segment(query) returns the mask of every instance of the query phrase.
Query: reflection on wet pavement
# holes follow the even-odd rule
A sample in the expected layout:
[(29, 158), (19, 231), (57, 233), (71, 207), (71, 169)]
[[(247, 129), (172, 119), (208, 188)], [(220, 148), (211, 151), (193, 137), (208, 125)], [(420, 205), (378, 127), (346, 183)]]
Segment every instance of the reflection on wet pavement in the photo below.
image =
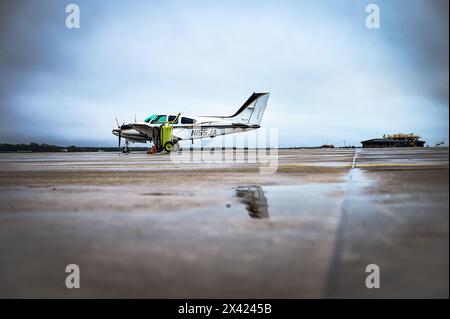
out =
[[(448, 298), (449, 224), (448, 149), (360, 149), (356, 150), (342, 149), (279, 149), (279, 169), (274, 175), (263, 174), (247, 165), (226, 166), (216, 163), (202, 166), (187, 164), (175, 165), (162, 156), (152, 157), (139, 153), (123, 156), (101, 153), (33, 154), (0, 154), (0, 298), (307, 298)], [(64, 269), (68, 263), (80, 264), (82, 289), (66, 289)], [(381, 271), (381, 289), (367, 289), (365, 284), (367, 264), (378, 264)], [(356, 165), (350, 172), (353, 158)]]
[(236, 195), (242, 203), (244, 203), (250, 217), (258, 219), (267, 218), (269, 217), (268, 210), (267, 198), (265, 197), (264, 192), (261, 186), (240, 186), (236, 188)]

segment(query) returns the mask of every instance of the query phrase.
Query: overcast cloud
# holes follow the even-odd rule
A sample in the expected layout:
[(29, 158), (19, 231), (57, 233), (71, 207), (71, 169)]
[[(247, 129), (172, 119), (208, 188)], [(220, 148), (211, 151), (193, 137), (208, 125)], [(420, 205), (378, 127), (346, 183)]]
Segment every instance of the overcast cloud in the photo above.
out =
[[(325, 143), (358, 145), (361, 140), (381, 136), (385, 133), (416, 132), (432, 145), (444, 138), (448, 141), (449, 90), (448, 73), (449, 38), (448, 0), (336, 1), (107, 1), (16, 1), (0, 1), (0, 142), (44, 142), (65, 145), (115, 145), (116, 139), (111, 133), (116, 115), (122, 123), (132, 121), (135, 113), (139, 121), (151, 114), (162, 112), (220, 115), (232, 114), (254, 91), (270, 91), (271, 95), (262, 126), (279, 128), (280, 146), (311, 146)], [(381, 8), (381, 29), (365, 28), (365, 6), (376, 2)], [(81, 11), (81, 29), (67, 29), (65, 7), (69, 2), (78, 4)]]

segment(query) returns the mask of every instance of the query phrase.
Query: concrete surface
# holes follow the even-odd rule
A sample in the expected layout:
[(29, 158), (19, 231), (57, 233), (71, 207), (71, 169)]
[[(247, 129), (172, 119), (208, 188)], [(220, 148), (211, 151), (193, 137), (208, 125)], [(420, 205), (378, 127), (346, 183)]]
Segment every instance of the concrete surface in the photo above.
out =
[[(278, 171), (274, 174), (260, 174), (256, 164), (204, 164), (172, 163), (169, 156), (152, 156), (142, 153), (127, 155), (107, 153), (0, 154), (0, 297), (107, 297), (194, 298), (198, 297), (249, 298), (346, 298), (397, 298), (402, 297), (449, 298), (449, 218), (448, 149), (303, 149), (299, 150), (279, 150)], [(72, 263), (80, 265), (81, 289), (66, 289), (65, 266)], [(380, 289), (368, 289), (365, 285), (367, 264), (378, 264), (381, 272)]]

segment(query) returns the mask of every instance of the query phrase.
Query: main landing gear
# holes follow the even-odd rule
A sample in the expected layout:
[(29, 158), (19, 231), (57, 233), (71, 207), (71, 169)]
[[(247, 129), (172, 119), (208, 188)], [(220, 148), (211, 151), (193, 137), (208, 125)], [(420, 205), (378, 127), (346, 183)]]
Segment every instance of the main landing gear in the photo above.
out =
[(154, 144), (147, 152), (149, 154), (153, 154), (160, 153), (164, 151), (167, 153), (175, 152), (179, 150), (181, 148), (179, 143), (177, 142), (179, 141), (167, 141), (164, 145), (164, 146)]

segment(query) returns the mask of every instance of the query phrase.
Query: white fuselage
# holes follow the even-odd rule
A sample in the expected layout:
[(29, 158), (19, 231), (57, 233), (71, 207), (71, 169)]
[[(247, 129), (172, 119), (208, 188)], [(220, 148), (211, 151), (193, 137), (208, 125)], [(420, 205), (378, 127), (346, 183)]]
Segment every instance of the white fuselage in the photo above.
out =
[[(251, 126), (224, 120), (223, 118), (215, 117), (197, 117), (191, 116), (187, 118), (194, 120), (194, 123), (182, 123), (183, 117), (177, 122), (173, 124), (173, 136), (178, 140), (190, 140), (206, 138), (212, 138), (223, 135), (243, 132), (259, 128), (259, 125), (253, 125)], [(131, 142), (140, 142), (144, 143), (153, 139), (153, 127), (161, 127), (162, 123), (155, 123), (137, 122), (122, 126), (121, 132), (121, 136)], [(114, 129), (113, 134), (117, 136), (119, 135), (119, 129)]]

